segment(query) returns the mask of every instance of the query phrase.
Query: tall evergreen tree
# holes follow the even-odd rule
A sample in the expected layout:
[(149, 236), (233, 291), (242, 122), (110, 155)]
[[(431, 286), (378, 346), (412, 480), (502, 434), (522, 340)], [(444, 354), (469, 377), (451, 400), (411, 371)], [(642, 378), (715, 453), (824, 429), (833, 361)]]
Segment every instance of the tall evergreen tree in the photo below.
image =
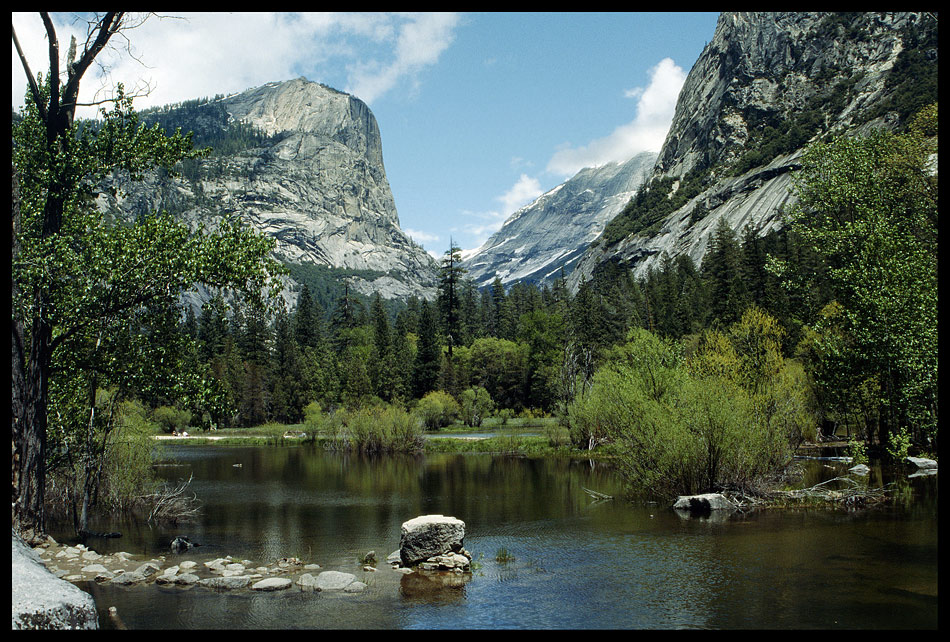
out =
[(419, 334), (418, 345), (413, 372), (413, 392), (416, 397), (420, 398), (437, 387), (441, 362), (441, 350), (438, 341), (438, 320), (437, 311), (434, 306), (423, 300), (420, 305)]
[(743, 278), (741, 249), (733, 231), (726, 221), (721, 217), (706, 255), (703, 260), (702, 270), (709, 286), (711, 301), (711, 316), (726, 326), (737, 321), (748, 303), (748, 293)]
[(453, 346), (459, 344), (462, 334), (461, 320), (462, 316), (460, 291), (463, 277), (466, 271), (461, 265), (461, 249), (450, 240), (450, 248), (446, 251), (440, 266), (440, 282), (437, 302), (439, 309), (442, 331), (447, 343), (449, 360), (452, 360)]

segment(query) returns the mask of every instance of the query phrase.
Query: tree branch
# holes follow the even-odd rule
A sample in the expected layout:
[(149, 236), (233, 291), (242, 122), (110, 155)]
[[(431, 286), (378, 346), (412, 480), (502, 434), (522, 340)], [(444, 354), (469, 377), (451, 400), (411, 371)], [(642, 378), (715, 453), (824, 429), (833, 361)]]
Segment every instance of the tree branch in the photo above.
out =
[(30, 90), (34, 98), (34, 100), (40, 112), (41, 118), (45, 121), (47, 117), (47, 111), (45, 107), (40, 101), (41, 97), (38, 85), (20, 45), (14, 28), (11, 24), (12, 30), (12, 38), (29, 84)]

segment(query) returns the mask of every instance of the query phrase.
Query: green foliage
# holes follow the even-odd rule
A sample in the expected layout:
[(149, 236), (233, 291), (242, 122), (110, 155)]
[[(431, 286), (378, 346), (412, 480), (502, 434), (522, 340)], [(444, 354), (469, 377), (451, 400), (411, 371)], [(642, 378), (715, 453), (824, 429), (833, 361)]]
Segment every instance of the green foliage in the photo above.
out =
[(433, 391), (426, 394), (416, 405), (414, 412), (427, 430), (437, 430), (453, 423), (458, 417), (461, 409), (457, 401), (450, 395), (443, 391)]
[(334, 428), (328, 447), (371, 454), (389, 452), (416, 452), (422, 449), (422, 433), (415, 418), (403, 408), (387, 404), (378, 404), (352, 410), (343, 410), (336, 412), (331, 423)]
[(103, 489), (99, 494), (105, 498), (105, 503), (114, 509), (131, 508), (142, 494), (150, 490), (157, 482), (154, 474), (153, 465), (156, 458), (152, 438), (158, 427), (148, 419), (148, 414), (142, 404), (133, 400), (120, 402), (116, 415), (116, 434), (104, 463), (104, 478)]
[(488, 392), (484, 387), (477, 386), (465, 390), (460, 394), (461, 408), (461, 416), (463, 421), (467, 426), (476, 427), (481, 426), (483, 419), (491, 414), (495, 405)]
[(660, 223), (671, 213), (684, 205), (691, 199), (700, 193), (708, 177), (706, 171), (697, 169), (692, 171), (680, 179), (669, 177), (651, 179), (649, 184), (641, 188), (619, 214), (606, 225), (598, 243), (606, 247), (610, 247), (625, 238), (634, 234), (649, 236), (657, 231)]
[(162, 406), (153, 410), (151, 420), (161, 428), (164, 433), (180, 432), (189, 426), (193, 415), (190, 411), (168, 406)]
[[(937, 179), (931, 170), (932, 155), (936, 153), (937, 105), (922, 113), (905, 134), (894, 134), (878, 130), (861, 138), (844, 138), (811, 146), (803, 159), (803, 168), (795, 180), (800, 202), (790, 216), (790, 224), (828, 265), (825, 277), (840, 310), (835, 316), (835, 330), (826, 325), (838, 341), (816, 340), (817, 360), (829, 366), (829, 359), (850, 370), (849, 378), (857, 382), (877, 380), (881, 388), (879, 441), (887, 443), (888, 433), (907, 426), (918, 444), (928, 444), (937, 438)], [(834, 361), (835, 347), (846, 345), (849, 353)], [(805, 273), (800, 278), (815, 278)]]
[(325, 416), (319, 403), (314, 401), (309, 403), (304, 409), (304, 425), (311, 433), (321, 433), (324, 427)]
[(788, 463), (803, 431), (810, 428), (806, 384), (800, 368), (782, 359), (776, 349), (774, 321), (753, 308), (727, 333), (709, 333), (697, 355), (686, 361), (675, 346), (642, 329), (632, 330), (625, 345), (614, 348), (595, 375), (591, 389), (571, 405), (568, 418), (574, 445), (586, 442), (590, 447), (609, 440), (620, 447), (620, 468), (627, 482), (638, 492), (667, 497), (705, 492), (723, 488), (749, 488)]

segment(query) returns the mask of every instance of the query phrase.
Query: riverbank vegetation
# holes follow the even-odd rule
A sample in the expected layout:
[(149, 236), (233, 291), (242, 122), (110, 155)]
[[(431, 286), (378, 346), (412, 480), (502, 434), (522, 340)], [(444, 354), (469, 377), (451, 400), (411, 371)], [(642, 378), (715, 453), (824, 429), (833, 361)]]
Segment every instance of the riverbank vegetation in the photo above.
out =
[[(937, 149), (937, 106), (930, 106), (903, 130), (813, 143), (795, 180), (798, 201), (780, 231), (734, 230), (721, 223), (699, 268), (687, 256), (668, 257), (638, 280), (626, 265), (606, 263), (572, 294), (563, 273), (552, 284), (475, 285), (460, 267), (461, 250), (453, 245), (442, 260), (437, 297), (396, 303), (355, 295), (344, 280), (341, 294), (325, 307), (304, 282), (291, 309), (278, 303), (279, 277), (288, 272), (268, 257), (273, 243), (233, 220), (212, 233), (189, 230), (161, 212), (109, 226), (93, 204), (95, 183), (111, 171), (129, 171), (134, 178), (155, 164), (176, 171), (208, 152), (193, 152), (190, 137), (143, 127), (121, 89), (101, 127), (81, 127), (49, 117), (60, 106), (56, 79), (37, 77), (14, 124), (14, 497), (20, 530), (41, 531), (46, 478), (83, 531), (94, 506), (115, 510), (156, 494), (145, 445), (154, 432), (224, 436), (229, 429), (259, 427), (262, 439), (284, 440), (297, 425), (327, 448), (372, 453), (421, 451), (424, 433), (458, 425), (472, 429), (545, 417), (541, 436), (496, 436), (488, 443), (428, 441), (424, 448), (498, 448), (497, 452), (611, 453), (632, 488), (664, 496), (726, 488), (747, 492), (789, 462), (799, 442), (842, 433), (859, 447), (894, 456), (937, 451), (937, 180), (932, 168)], [(198, 308), (181, 296), (203, 283), (212, 295)], [(647, 200), (639, 199), (647, 224), (656, 218)]]

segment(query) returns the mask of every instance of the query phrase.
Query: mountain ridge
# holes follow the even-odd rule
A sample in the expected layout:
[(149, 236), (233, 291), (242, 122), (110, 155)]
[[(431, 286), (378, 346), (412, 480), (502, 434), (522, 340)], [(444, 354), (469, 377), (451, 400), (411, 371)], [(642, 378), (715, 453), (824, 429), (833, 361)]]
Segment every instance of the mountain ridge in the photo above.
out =
[[(226, 136), (229, 129), (251, 128), (259, 135), (247, 144), (187, 165), (179, 178), (152, 171), (141, 183), (133, 184), (117, 175), (108, 187), (118, 188), (115, 197), (108, 188), (99, 199), (99, 207), (119, 217), (166, 209), (193, 227), (201, 224), (211, 226), (222, 217), (237, 216), (259, 231), (276, 239), (274, 258), (289, 264), (313, 264), (359, 272), (361, 276), (348, 276), (352, 289), (368, 296), (378, 291), (384, 298), (434, 297), (438, 269), (435, 260), (400, 228), (398, 214), (385, 171), (380, 131), (370, 108), (358, 98), (301, 77), (292, 80), (272, 82), (203, 103), (142, 112), (145, 123), (160, 122), (167, 128), (180, 125), (187, 132), (191, 121), (205, 137)], [(287, 279), (284, 297), (291, 304), (296, 298), (297, 285)]]

